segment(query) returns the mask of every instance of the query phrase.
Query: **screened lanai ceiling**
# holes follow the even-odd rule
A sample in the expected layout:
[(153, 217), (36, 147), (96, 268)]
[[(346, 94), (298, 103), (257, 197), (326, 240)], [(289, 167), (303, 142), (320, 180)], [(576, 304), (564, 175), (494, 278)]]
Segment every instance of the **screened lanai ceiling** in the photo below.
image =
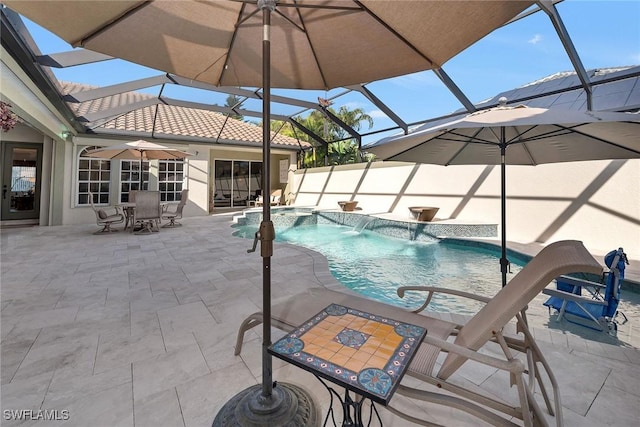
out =
[[(554, 74), (514, 89), (502, 92), (475, 105), (476, 110), (483, 110), (494, 107), (500, 103), (500, 99), (504, 98), (511, 104), (523, 105), (529, 107), (575, 111), (582, 111), (587, 110), (587, 95), (575, 71), (567, 71)], [(592, 110), (599, 111), (624, 112), (640, 112), (640, 66), (625, 66), (619, 67), (604, 68), (585, 70), (590, 82)], [(464, 109), (460, 109), (450, 114), (422, 121), (410, 130), (427, 124), (431, 127), (440, 125), (465, 116), (469, 112)], [(382, 141), (377, 141), (366, 145), (364, 149)]]
[[(228, 144), (256, 145), (261, 139), (259, 128), (255, 125), (236, 121), (231, 116), (239, 115), (250, 118), (260, 118), (262, 113), (255, 105), (263, 97), (260, 88), (220, 87), (183, 78), (172, 74), (159, 73), (154, 77), (129, 81), (106, 87), (96, 87), (70, 82), (59, 82), (51, 71), (114, 60), (109, 56), (82, 49), (42, 55), (19, 15), (6, 7), (2, 12), (2, 44), (31, 75), (36, 76), (35, 81), (67, 118), (74, 134), (111, 134)], [(575, 69), (507, 92), (508, 103), (525, 103), (536, 106), (551, 107), (559, 106), (572, 108), (630, 110), (637, 109), (640, 102), (633, 94), (637, 92), (639, 86), (630, 82), (638, 77), (638, 69), (631, 67), (604, 73), (600, 70), (585, 70), (579, 56), (555, 6), (558, 1), (542, 1), (509, 22), (517, 21), (535, 13), (545, 13), (551, 21)], [(311, 100), (286, 96), (271, 96), (271, 103), (288, 106), (289, 114), (272, 114), (271, 119), (290, 123), (299, 135), (307, 134), (314, 144), (332, 143), (305, 128), (295, 119), (316, 109), (344, 130), (348, 137), (361, 142), (364, 137), (372, 138), (384, 132), (407, 132), (411, 126), (438, 119), (429, 119), (409, 124), (376, 95), (373, 84), (367, 82), (338, 89), (327, 99), (319, 98)], [(338, 103), (341, 97), (357, 94), (374, 106), (393, 122), (393, 127), (359, 132), (339, 120), (327, 107)], [(193, 90), (236, 95), (240, 101), (231, 107), (167, 96), (170, 87), (181, 87)], [(431, 70), (460, 103), (462, 113), (495, 106), (500, 95), (477, 104), (472, 103), (440, 65)], [(298, 139), (272, 134), (272, 143), (283, 148), (304, 149), (311, 145)], [(612, 100), (616, 93), (627, 96), (626, 100)], [(455, 112), (441, 118), (445, 119), (461, 112)], [(156, 88), (155, 94), (148, 88)]]

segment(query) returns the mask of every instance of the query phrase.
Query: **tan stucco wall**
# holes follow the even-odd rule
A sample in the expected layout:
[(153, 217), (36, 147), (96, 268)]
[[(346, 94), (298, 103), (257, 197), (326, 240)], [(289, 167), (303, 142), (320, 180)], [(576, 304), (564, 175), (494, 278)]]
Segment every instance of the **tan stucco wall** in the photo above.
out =
[[(213, 186), (214, 161), (218, 159), (231, 160), (261, 160), (262, 153), (255, 149), (240, 147), (213, 148), (209, 145), (188, 143), (181, 144), (177, 143), (173, 144), (163, 141), (162, 145), (187, 151), (192, 154), (186, 161), (184, 188), (189, 188), (189, 201), (186, 206), (183, 213), (185, 217), (209, 215), (209, 203)], [(75, 206), (77, 154), (86, 146), (94, 145), (107, 146), (124, 142), (107, 138), (95, 138), (75, 137), (72, 142), (66, 142), (64, 157), (64, 174), (63, 224), (73, 224), (90, 223), (95, 221), (95, 216), (90, 207), (80, 206)], [(295, 155), (282, 150), (273, 150), (271, 158), (274, 165), (271, 172), (272, 181), (272, 189), (283, 188), (285, 184), (279, 184), (279, 178), (277, 166), (279, 160), (292, 157), (295, 162)], [(156, 188), (157, 178), (157, 161), (152, 161), (150, 167), (150, 188)], [(111, 198), (113, 205), (118, 200), (119, 190), (116, 185), (112, 185)], [(118, 162), (112, 165), (112, 173), (118, 173)]]
[[(640, 160), (614, 160), (552, 164), (536, 166), (506, 166), (507, 215), (507, 240), (523, 243), (539, 242), (545, 244), (564, 239), (581, 239), (591, 251), (605, 252), (622, 246), (632, 259), (640, 259)], [(391, 162), (375, 162), (370, 164), (362, 164), (301, 170), (295, 173), (296, 206), (310, 205), (333, 209), (338, 208), (337, 201), (355, 199), (363, 212), (389, 212), (409, 219), (409, 206), (435, 206), (440, 208), (435, 218), (500, 224), (500, 166), (452, 166), (420, 165)]]
[[(184, 187), (189, 189), (189, 201), (186, 206), (183, 213), (185, 217), (204, 215), (208, 215), (208, 192), (209, 148), (198, 144), (173, 144), (163, 141), (162, 145), (183, 150), (193, 154), (186, 161)], [(75, 202), (76, 186), (76, 169), (78, 153), (87, 146), (95, 145), (104, 146), (120, 144), (124, 141), (105, 138), (91, 138), (75, 137), (72, 143), (67, 144), (65, 154), (66, 161), (64, 179), (65, 183), (64, 212), (64, 224), (74, 224), (89, 223), (95, 221), (95, 216), (90, 207), (76, 206)], [(158, 171), (157, 166), (157, 161), (151, 161), (149, 182), (150, 188), (157, 188)], [(115, 204), (119, 196), (119, 188), (112, 184), (111, 193), (112, 204)], [(119, 169), (117, 160), (112, 166), (112, 173), (118, 173)]]

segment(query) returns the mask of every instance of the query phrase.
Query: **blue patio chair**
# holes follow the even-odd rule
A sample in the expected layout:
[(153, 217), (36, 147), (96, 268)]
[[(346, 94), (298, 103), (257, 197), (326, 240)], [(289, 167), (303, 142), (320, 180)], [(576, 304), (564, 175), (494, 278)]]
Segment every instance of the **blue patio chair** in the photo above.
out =
[[(607, 332), (614, 337), (617, 332), (617, 325), (626, 323), (628, 319), (624, 313), (618, 310), (624, 273), (628, 260), (622, 248), (608, 252), (604, 259), (606, 264), (610, 271), (604, 274), (601, 283), (566, 276), (562, 276), (556, 279), (556, 289), (544, 288), (543, 293), (550, 296), (543, 304), (548, 307), (550, 312), (554, 311), (558, 313), (557, 320), (565, 319), (570, 322), (593, 329)], [(622, 322), (617, 321), (618, 316), (624, 318)]]

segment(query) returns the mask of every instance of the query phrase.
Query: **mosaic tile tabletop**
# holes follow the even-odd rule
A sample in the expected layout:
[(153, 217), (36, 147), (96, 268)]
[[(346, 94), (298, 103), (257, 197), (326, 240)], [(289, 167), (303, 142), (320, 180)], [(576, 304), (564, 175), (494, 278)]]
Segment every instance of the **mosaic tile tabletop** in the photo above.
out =
[(331, 304), (321, 312), (268, 348), (270, 354), (309, 371), (318, 376), (326, 379), (383, 405), (387, 405), (426, 333), (426, 328), (397, 321), (340, 305)]

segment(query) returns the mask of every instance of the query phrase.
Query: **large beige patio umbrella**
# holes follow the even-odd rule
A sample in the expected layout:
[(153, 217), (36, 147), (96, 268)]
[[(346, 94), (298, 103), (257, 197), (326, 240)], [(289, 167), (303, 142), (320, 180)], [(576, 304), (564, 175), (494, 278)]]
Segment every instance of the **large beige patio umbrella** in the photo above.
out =
[[(372, 81), (439, 67), (458, 53), (516, 16), (535, 2), (531, 1), (493, 0), (445, 1), (325, 0), (280, 0), (84, 1), (36, 1), (2, 0), (8, 6), (61, 37), (71, 44), (191, 79), (216, 85), (263, 87), (263, 123), (268, 123), (270, 115), (270, 88), (327, 89)], [(275, 233), (270, 217), (270, 204), (263, 204), (263, 220), (255, 239), (260, 239), (263, 262), (263, 369), (262, 390), (258, 396), (251, 390), (251, 401), (243, 397), (240, 406), (249, 406), (245, 413), (251, 421), (232, 421), (256, 425), (282, 425), (300, 414), (283, 409), (287, 400), (299, 400), (281, 383), (275, 390), (272, 386), (271, 358), (266, 349), (271, 343), (270, 321), (271, 313), (270, 277), (272, 248)], [(270, 195), (270, 126), (263, 126), (263, 192)], [(271, 47), (273, 43), (277, 58), (271, 66)]]
[(249, 0), (201, 0), (159, 1), (123, 0), (114, 1), (2, 0), (11, 8), (53, 32), (75, 47), (82, 47), (191, 79), (216, 85), (263, 87), (261, 40), (263, 36), (262, 6), (277, 5), (272, 14), (270, 36), (275, 58), (271, 67), (271, 87), (323, 90), (366, 82), (439, 67), (455, 55), (508, 21), (531, 5), (533, 1), (478, 0), (464, 1), (296, 0), (263, 1)]
[(476, 164), (501, 165), (501, 260), (502, 286), (506, 286), (506, 276), (509, 263), (506, 256), (506, 164), (517, 165), (535, 165), (539, 164), (591, 160), (640, 158), (640, 114), (533, 108), (521, 105), (513, 107), (506, 106), (506, 99), (501, 98), (501, 106), (472, 113), (439, 125), (424, 125), (409, 134), (389, 137), (363, 148), (384, 160), (389, 160), (446, 165), (472, 165)]
[(182, 159), (193, 154), (184, 151), (168, 147), (144, 140), (138, 140), (118, 145), (105, 147), (92, 150), (85, 153), (85, 156), (103, 159), (130, 160), (138, 160), (140, 164), (140, 185), (139, 189), (143, 191), (143, 161), (147, 160), (165, 160)]

